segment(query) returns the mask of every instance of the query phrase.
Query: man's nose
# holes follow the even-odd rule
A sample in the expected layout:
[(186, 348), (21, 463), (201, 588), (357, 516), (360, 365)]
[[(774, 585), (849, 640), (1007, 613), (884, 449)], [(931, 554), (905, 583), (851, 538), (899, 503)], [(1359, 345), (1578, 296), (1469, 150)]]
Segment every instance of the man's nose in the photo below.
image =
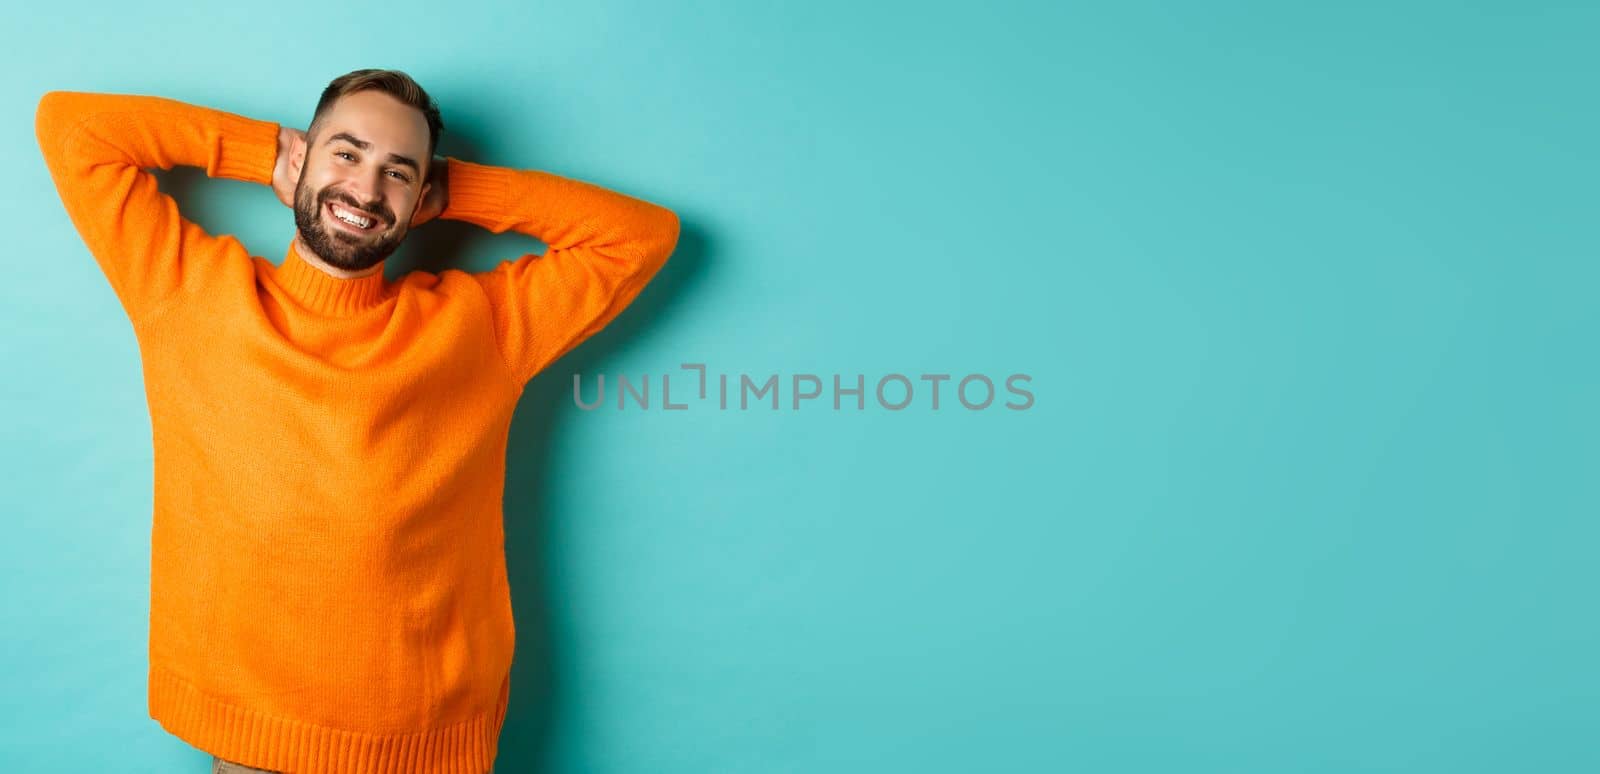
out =
[(357, 205), (370, 211), (374, 207), (380, 204), (381, 193), (381, 182), (378, 173), (355, 175), (349, 182), (349, 192), (356, 199)]

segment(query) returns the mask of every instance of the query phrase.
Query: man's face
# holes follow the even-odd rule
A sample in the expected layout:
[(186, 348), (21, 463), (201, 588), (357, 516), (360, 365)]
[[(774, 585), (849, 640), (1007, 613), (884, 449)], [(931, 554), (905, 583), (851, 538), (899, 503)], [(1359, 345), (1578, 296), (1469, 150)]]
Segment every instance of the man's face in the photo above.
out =
[[(386, 259), (403, 241), (416, 208), (429, 186), (422, 180), (430, 162), (428, 125), (421, 112), (382, 92), (370, 90), (344, 95), (326, 111), (302, 150), (295, 194), (295, 218), (301, 241), (326, 262), (338, 268), (353, 271), (367, 269)], [(351, 224), (340, 215), (359, 221)]]

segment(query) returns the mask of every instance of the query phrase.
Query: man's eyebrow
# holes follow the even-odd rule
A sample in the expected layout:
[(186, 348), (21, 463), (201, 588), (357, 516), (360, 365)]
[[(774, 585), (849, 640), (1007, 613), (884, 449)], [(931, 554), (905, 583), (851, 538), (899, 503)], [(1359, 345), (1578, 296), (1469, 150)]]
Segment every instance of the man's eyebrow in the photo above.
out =
[[(331, 144), (336, 141), (342, 140), (362, 150), (370, 150), (371, 144), (345, 132), (339, 132), (330, 136), (326, 144)], [(415, 173), (420, 173), (420, 166), (414, 159), (390, 152), (387, 159), (391, 162), (409, 167)]]

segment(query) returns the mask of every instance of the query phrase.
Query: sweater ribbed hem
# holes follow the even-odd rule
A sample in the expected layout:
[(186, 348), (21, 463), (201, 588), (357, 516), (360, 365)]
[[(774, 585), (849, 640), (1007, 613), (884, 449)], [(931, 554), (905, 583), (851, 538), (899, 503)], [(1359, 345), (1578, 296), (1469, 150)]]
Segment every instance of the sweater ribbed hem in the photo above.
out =
[(289, 774), (483, 774), (491, 769), (509, 698), (509, 675), (503, 684), (498, 705), (480, 716), (441, 728), (411, 733), (371, 733), (333, 728), (268, 715), (212, 697), (161, 666), (150, 664), (148, 697), (149, 713), (165, 730), (203, 751), (226, 760)]

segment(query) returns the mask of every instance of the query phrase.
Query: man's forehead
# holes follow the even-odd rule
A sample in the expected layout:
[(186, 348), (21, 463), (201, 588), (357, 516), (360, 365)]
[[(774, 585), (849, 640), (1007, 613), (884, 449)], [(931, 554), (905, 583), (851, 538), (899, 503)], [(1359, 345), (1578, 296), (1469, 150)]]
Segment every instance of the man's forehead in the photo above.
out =
[(326, 112), (322, 120), (320, 135), (324, 143), (330, 142), (336, 137), (353, 138), (362, 143), (375, 146), (382, 150), (421, 155), (426, 148), (429, 136), (426, 120), (419, 111), (384, 93), (370, 90), (341, 96)]

